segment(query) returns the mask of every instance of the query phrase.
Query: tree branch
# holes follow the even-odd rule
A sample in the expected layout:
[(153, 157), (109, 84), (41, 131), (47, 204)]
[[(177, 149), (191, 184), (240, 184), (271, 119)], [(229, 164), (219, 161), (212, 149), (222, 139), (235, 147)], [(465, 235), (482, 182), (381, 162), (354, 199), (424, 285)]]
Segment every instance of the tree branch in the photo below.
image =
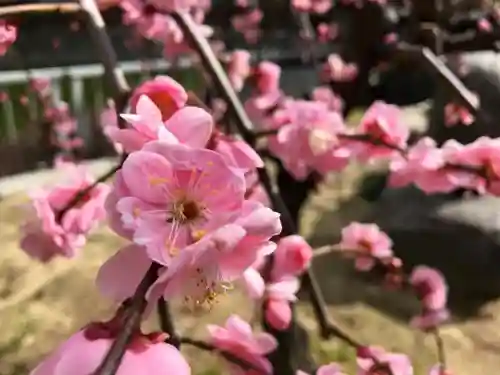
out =
[(141, 281), (132, 298), (129, 305), (125, 307), (122, 328), (118, 334), (110, 349), (101, 363), (95, 372), (95, 375), (114, 375), (118, 369), (127, 347), (133, 335), (140, 326), (143, 313), (147, 305), (145, 298), (147, 291), (156, 280), (158, 271), (161, 266), (154, 262), (150, 267)]
[(180, 343), (190, 345), (202, 350), (210, 352), (215, 352), (222, 356), (223, 358), (232, 363), (237, 365), (245, 370), (252, 370), (260, 374), (269, 375), (267, 372), (255, 365), (247, 361), (240, 358), (229, 352), (225, 351), (219, 349), (213, 345), (204, 341), (198, 340), (193, 339), (185, 337), (179, 338)]

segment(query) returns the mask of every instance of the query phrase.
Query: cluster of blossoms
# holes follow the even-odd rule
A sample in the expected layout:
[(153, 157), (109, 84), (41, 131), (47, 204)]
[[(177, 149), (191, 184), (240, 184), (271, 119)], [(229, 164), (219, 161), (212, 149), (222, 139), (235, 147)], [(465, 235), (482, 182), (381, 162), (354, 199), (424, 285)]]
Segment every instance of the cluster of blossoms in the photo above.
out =
[[(500, 177), (496, 161), (500, 154), (500, 140), (483, 137), (470, 144), (463, 145), (451, 139), (440, 147), (431, 138), (425, 137), (412, 145), (408, 144), (410, 134), (407, 126), (401, 120), (401, 111), (395, 106), (376, 101), (367, 111), (356, 128), (347, 128), (341, 114), (342, 102), (328, 87), (319, 87), (313, 91), (312, 100), (295, 99), (285, 96), (279, 87), (280, 67), (270, 62), (262, 62), (254, 67), (251, 76), (242, 63), (231, 65), (230, 77), (239, 87), (243, 79), (252, 79), (255, 88), (253, 94), (244, 105), (258, 128), (270, 135), (267, 139), (269, 151), (279, 158), (291, 175), (298, 180), (303, 180), (313, 172), (323, 174), (333, 171), (340, 171), (352, 160), (364, 162), (388, 161), (390, 171), (390, 186), (400, 187), (412, 183), (427, 193), (448, 192), (461, 188), (473, 190), (482, 193), (498, 194), (498, 184)], [(459, 109), (462, 117), (466, 114)]]
[(411, 288), (421, 303), (422, 307), (421, 313), (412, 319), (411, 325), (428, 332), (434, 329), (449, 318), (449, 313), (446, 307), (447, 303), (447, 285), (442, 275), (434, 269), (424, 266), (415, 267), (407, 280), (405, 280), (402, 268), (402, 261), (393, 255), (391, 239), (376, 225), (353, 222), (342, 230), (341, 241), (338, 245), (342, 252), (347, 256), (354, 257), (356, 269), (365, 272), (377, 267), (384, 272), (386, 282), (393, 286), (400, 287), (407, 286)]
[[(129, 113), (120, 114), (127, 127), (121, 127), (112, 105), (104, 115), (105, 133), (124, 157), (110, 187), (87, 176), (83, 170), (75, 168), (76, 177), (67, 185), (59, 185), (35, 194), (31, 208), (35, 212), (23, 226), (22, 248), (31, 256), (46, 262), (56, 256), (73, 257), (94, 225), (106, 216), (111, 230), (128, 241), (99, 270), (96, 282), (101, 293), (123, 305), (111, 320), (87, 325), (57, 349), (33, 371), (31, 375), (94, 374), (123, 326), (126, 306), (144, 277), (154, 267), (156, 280), (148, 287), (143, 317), (147, 317), (159, 301), (181, 299), (194, 306), (211, 306), (240, 279), (251, 298), (262, 302), (265, 322), (276, 330), (287, 330), (293, 319), (291, 306), (300, 287), (300, 275), (308, 269), (314, 251), (300, 235), (277, 238), (281, 232), (280, 214), (271, 209), (266, 191), (261, 187), (257, 172), (265, 163), (252, 147), (235, 136), (223, 133), (207, 110), (190, 104), (186, 90), (170, 77), (162, 76), (146, 82), (135, 89), (129, 101)], [(251, 82), (254, 92), (244, 106), (260, 132), (267, 134), (267, 148), (297, 180), (303, 180), (313, 173), (322, 175), (345, 168), (352, 159), (362, 162), (388, 161), (391, 186), (414, 184), (426, 192), (448, 192), (460, 187), (497, 195), (499, 174), (496, 160), (500, 144), (498, 140), (482, 138), (467, 146), (451, 140), (440, 147), (427, 137), (412, 145), (408, 145), (409, 131), (401, 122), (398, 108), (381, 102), (373, 103), (356, 129), (347, 127), (342, 116), (343, 102), (326, 86), (316, 88), (307, 100), (288, 97), (280, 89), (280, 67), (270, 62), (261, 62), (252, 68), (248, 51), (236, 51), (229, 58), (228, 75), (236, 90), (240, 91), (246, 82)], [(446, 284), (440, 273), (427, 267), (416, 267), (408, 279), (404, 277), (401, 261), (393, 255), (391, 239), (374, 224), (353, 223), (343, 230), (339, 246), (345, 253), (355, 257), (355, 267), (363, 272), (378, 267), (385, 271), (386, 280), (393, 285), (412, 288), (422, 305), (421, 313), (412, 320), (413, 325), (426, 331), (436, 332), (438, 326), (448, 318)], [(207, 37), (212, 31), (201, 24), (210, 4), (206, 1), (125, 0), (121, 2), (127, 23), (134, 25), (144, 37), (162, 41), (166, 53), (178, 54), (188, 50), (182, 31), (169, 13), (176, 11), (190, 11)], [(272, 363), (265, 357), (276, 349), (278, 342), (269, 333), (253, 333), (250, 324), (233, 314), (223, 326), (208, 325), (211, 346), (249, 364), (251, 369), (229, 360), (229, 369), (232, 374), (252, 373), (273, 374)], [(116, 374), (191, 374), (190, 366), (164, 333), (145, 333), (135, 330)], [(376, 347), (358, 346), (357, 351), (358, 375), (413, 375), (412, 363), (407, 356)], [(324, 66), (323, 77), (326, 82), (346, 82), (357, 78), (357, 67), (332, 54)], [(240, 12), (232, 22), (250, 40), (257, 34), (261, 13), (247, 1), (238, 1)], [(331, 1), (294, 1), (299, 12), (323, 13), (331, 8)], [(341, 367), (333, 362), (316, 371), (321, 375), (343, 375)], [(449, 105), (448, 113), (463, 123), (469, 120), (462, 108)], [(430, 375), (445, 375), (442, 364), (431, 369)], [(49, 84), (36, 82), (42, 99)], [(343, 0), (342, 4), (360, 6), (361, 0)], [(57, 109), (52, 116), (59, 118), (64, 111)], [(382, 5), (384, 0), (371, 0)]]
[(138, 0), (121, 0), (119, 4), (124, 13), (123, 22), (126, 25), (133, 26), (136, 31), (143, 37), (147, 39), (160, 42), (164, 46), (163, 53), (166, 58), (173, 58), (191, 51), (190, 46), (185, 42), (184, 34), (174, 19), (169, 13), (176, 11), (186, 11), (191, 13), (203, 36), (210, 37), (213, 32), (212, 28), (203, 24), (206, 15), (211, 5), (211, 1), (203, 0), (184, 0), (178, 1), (170, 0), (166, 1), (162, 0), (154, 0), (150, 1)]
[[(272, 241), (281, 231), (280, 215), (268, 207), (267, 199), (254, 194), (256, 169), (263, 166), (263, 160), (246, 143), (217, 129), (210, 114), (201, 108), (188, 105), (188, 95), (182, 86), (168, 76), (160, 76), (137, 87), (130, 100), (130, 112), (121, 115), (129, 127), (109, 126), (106, 134), (127, 153), (110, 189), (104, 184), (85, 179), (67, 186), (58, 186), (34, 197), (33, 203), (36, 213), (24, 226), (23, 249), (29, 254), (45, 262), (58, 255), (73, 257), (93, 225), (106, 213), (110, 227), (129, 242), (102, 265), (97, 277), (97, 286), (105, 296), (123, 303), (133, 295), (141, 280), (153, 263), (157, 265), (157, 278), (146, 293), (147, 306), (144, 315), (150, 314), (161, 297), (169, 300), (180, 298), (195, 306), (210, 306), (238, 280), (242, 280), (251, 298), (263, 301), (266, 322), (278, 331), (288, 328), (292, 319), (291, 303), (295, 302), (300, 283), (299, 277), (308, 267), (313, 255), (312, 249), (302, 237), (293, 235)], [(77, 375), (94, 372), (120, 330), (123, 310), (119, 310), (109, 322), (89, 324), (63, 344), (33, 371), (32, 375), (62, 374), (78, 360)], [(253, 333), (249, 324), (234, 314), (227, 321), (225, 327), (208, 326), (211, 345), (244, 361), (264, 374), (272, 374), (272, 367), (266, 356), (278, 346), (275, 338), (266, 333)], [(190, 368), (176, 347), (165, 343), (166, 337), (160, 333), (145, 334), (137, 331), (127, 348), (117, 374), (125, 375), (131, 372), (163, 374), (166, 368), (182, 375), (190, 373)], [(390, 239), (375, 226), (355, 223), (343, 230), (341, 247), (355, 254), (357, 268), (368, 270), (378, 263), (387, 267), (388, 277), (394, 282), (400, 281), (401, 264), (392, 254)], [(425, 330), (433, 329), (447, 317), (445, 283), (438, 272), (425, 267), (418, 267), (408, 280), (423, 304), (422, 314), (414, 319), (414, 324)], [(283, 123), (303, 117), (314, 120), (328, 113), (334, 125), (325, 121), (321, 127), (311, 129), (319, 133), (316, 146), (312, 140), (305, 146), (330, 149), (321, 145), (323, 133), (338, 135), (335, 123), (343, 126), (334, 100), (304, 101), (293, 107), (291, 100), (280, 95), (280, 109), (273, 116), (274, 122), (281, 116)], [(405, 355), (384, 352), (380, 348), (358, 347), (358, 364), (362, 375), (373, 375), (381, 365), (390, 367), (393, 375), (411, 375), (411, 363)], [(262, 95), (278, 89), (273, 80), (266, 82), (266, 67), (263, 63), (260, 88)], [(331, 364), (320, 368), (320, 374), (342, 374), (339, 365)], [(229, 368), (233, 374), (241, 374), (242, 368), (230, 361)], [(317, 157), (311, 150), (303, 159), (310, 163)], [(279, 143), (274, 147), (270, 141), (270, 149), (280, 153)], [(265, 260), (272, 253), (273, 260), (268, 267)], [(380, 155), (388, 155), (388, 150), (377, 150)], [(356, 145), (357, 155), (362, 155), (360, 147)], [(69, 204), (76, 196), (78, 204)]]
[(75, 157), (75, 151), (83, 147), (84, 143), (82, 138), (77, 135), (78, 122), (72, 115), (68, 104), (54, 97), (50, 80), (46, 78), (32, 78), (30, 81), (30, 87), (36, 93), (38, 101), (41, 105), (44, 118), (44, 123), (50, 127), (50, 144), (57, 150), (54, 162), (55, 166), (65, 163), (74, 161)]

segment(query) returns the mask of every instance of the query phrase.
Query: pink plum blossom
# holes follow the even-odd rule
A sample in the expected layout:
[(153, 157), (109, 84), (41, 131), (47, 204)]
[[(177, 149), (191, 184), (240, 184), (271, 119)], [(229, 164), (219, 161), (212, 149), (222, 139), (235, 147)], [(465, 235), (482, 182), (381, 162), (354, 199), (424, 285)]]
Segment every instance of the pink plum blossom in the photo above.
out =
[(122, 222), (126, 229), (134, 230), (134, 242), (145, 246), (151, 259), (165, 265), (184, 247), (193, 242), (197, 232), (203, 229), (220, 215), (240, 209), (243, 203), (245, 190), (245, 180), (242, 172), (229, 166), (221, 155), (213, 151), (204, 149), (193, 149), (180, 144), (171, 144), (160, 141), (146, 143), (143, 149), (129, 155), (118, 174), (118, 189), (126, 195), (117, 197), (116, 209), (122, 214)]
[(244, 85), (245, 80), (250, 76), (251, 72), (251, 68), (250, 64), (251, 56), (249, 52), (245, 50), (236, 50), (231, 53), (230, 58), (228, 65), (228, 76), (232, 84), (236, 91), (241, 91)]
[(341, 113), (343, 109), (344, 104), (341, 98), (332, 91), (330, 87), (326, 86), (321, 86), (314, 89), (311, 94), (311, 99), (314, 101), (323, 102), (327, 104), (329, 109), (333, 111)]
[(260, 9), (256, 8), (248, 8), (248, 10), (242, 14), (238, 14), (232, 17), (231, 22), (235, 30), (242, 33), (248, 43), (254, 43), (257, 41), (260, 34), (259, 26), (263, 17), (263, 13)]
[(317, 27), (317, 36), (319, 41), (322, 42), (326, 42), (334, 40), (338, 37), (340, 33), (338, 24), (333, 23), (329, 24), (324, 23), (320, 23)]
[[(267, 322), (276, 329), (283, 330), (290, 325), (292, 314), (290, 303), (296, 301), (296, 294), (299, 289), (300, 283), (298, 277), (307, 268), (312, 257), (312, 249), (306, 241), (299, 235), (292, 235), (282, 238), (279, 242), (273, 258), (273, 265), (270, 275), (270, 280), (266, 284), (258, 271), (254, 268), (247, 269), (244, 274), (244, 280), (248, 291), (251, 297), (257, 299), (265, 297), (265, 317)], [(263, 263), (261, 259), (258, 263)]]
[[(232, 213), (218, 223), (212, 223), (214, 227), (200, 230), (196, 234), (195, 242), (182, 248), (177, 256), (173, 257), (168, 268), (161, 271), (160, 276), (148, 292), (149, 312), (161, 295), (167, 298), (183, 297), (188, 302), (193, 302), (195, 306), (210, 305), (215, 301), (219, 294), (224, 294), (234, 280), (238, 279), (257, 259), (273, 252), (276, 245), (268, 240), (282, 230), (278, 214), (258, 202), (246, 201), (241, 210)], [(108, 297), (120, 302), (132, 295), (139, 282), (151, 263), (144, 248), (136, 245), (129, 245), (119, 251), (102, 266), (97, 277), (97, 284), (102, 293)]]
[[(237, 315), (233, 315), (228, 318), (224, 327), (213, 325), (207, 326), (213, 345), (220, 349), (228, 352), (262, 370), (263, 374), (273, 374), (272, 366), (265, 356), (276, 349), (277, 345), (276, 339), (268, 333), (253, 333), (251, 326)], [(246, 374), (249, 373), (233, 364), (229, 364), (231, 374), (236, 375)]]
[(207, 228), (204, 233), (199, 233), (200, 239), (196, 242), (182, 249), (169, 268), (164, 271), (153, 286), (149, 298), (155, 300), (161, 293), (167, 298), (183, 295), (188, 302), (194, 302), (197, 306), (206, 303), (210, 305), (219, 294), (224, 294), (233, 281), (240, 278), (258, 259), (275, 251), (276, 245), (269, 239), (281, 232), (281, 224), (277, 213), (255, 201), (245, 201), (241, 210), (230, 215), (226, 219), (227, 224), (221, 226), (211, 222), (214, 229)]
[(273, 121), (277, 129), (277, 135), (269, 137), (268, 144), (269, 149), (272, 153), (280, 158), (284, 166), (296, 179), (303, 180), (314, 170), (324, 173), (334, 170), (341, 170), (347, 165), (348, 159), (336, 153), (338, 142), (337, 134), (344, 132), (345, 128), (342, 117), (336, 112), (329, 110), (327, 104), (320, 102), (288, 99), (282, 105), (274, 114)]
[(449, 192), (455, 190), (457, 186), (453, 181), (449, 172), (446, 168), (447, 157), (451, 152), (449, 145), (443, 149), (438, 148), (435, 141), (429, 137), (425, 137), (409, 148), (406, 154), (393, 157), (390, 163), (390, 170), (389, 185), (395, 187), (400, 187), (412, 183), (426, 193)]
[(76, 254), (76, 250), (82, 247), (86, 241), (85, 236), (96, 224), (105, 217), (104, 203), (110, 188), (105, 184), (99, 183), (89, 191), (60, 217), (58, 213), (70, 203), (77, 194), (92, 185), (95, 181), (82, 168), (73, 171), (71, 180), (65, 184), (61, 184), (34, 192), (29, 210), (29, 215), (21, 227), (21, 247), (28, 255), (46, 263), (56, 256), (72, 257)]
[(272, 62), (266, 61), (262, 61), (255, 67), (254, 72), (254, 77), (253, 77), (256, 89), (261, 94), (267, 94), (277, 92), (280, 90), (280, 86), (281, 68), (276, 64)]
[(125, 129), (113, 128), (108, 129), (108, 134), (113, 141), (123, 146), (126, 152), (130, 152), (140, 150), (146, 143), (160, 138), (164, 141), (171, 143), (181, 143), (198, 148), (204, 147), (208, 141), (212, 132), (213, 122), (211, 115), (202, 108), (191, 106), (186, 106), (178, 110), (174, 113), (165, 121), (162, 120), (162, 113), (152, 100), (148, 96), (144, 95), (138, 99), (136, 107), (136, 114), (122, 114), (122, 117), (133, 126)]
[(14, 43), (17, 38), (17, 27), (13, 25), (8, 23), (4, 20), (0, 20), (0, 56), (5, 55), (9, 47)]
[(335, 54), (330, 54), (326, 62), (323, 67), (322, 76), (323, 80), (327, 82), (331, 81), (338, 82), (348, 82), (353, 80), (357, 78), (358, 73), (358, 69), (355, 63), (346, 63), (339, 55)]
[(216, 151), (224, 157), (229, 165), (239, 168), (245, 171), (253, 170), (257, 168), (262, 168), (264, 164), (263, 160), (253, 148), (244, 141), (235, 137), (234, 135), (227, 135), (215, 129), (214, 130), (206, 148)]
[[(69, 338), (33, 370), (29, 375), (84, 375), (93, 374), (103, 360), (110, 348), (117, 331), (116, 323), (94, 323), (89, 325)], [(165, 375), (173, 373), (177, 375), (190, 375), (191, 371), (187, 362), (176, 348), (163, 342), (165, 334), (136, 334), (131, 343), (128, 345), (117, 371), (115, 375)]]
[(446, 308), (448, 288), (443, 276), (437, 270), (424, 266), (418, 266), (413, 271), (409, 280), (422, 305), (422, 313), (412, 320), (412, 325), (425, 330), (437, 327), (439, 324), (448, 319), (449, 313)]
[(496, 195), (500, 193), (500, 138), (480, 137), (473, 142), (464, 146), (455, 141), (447, 141), (442, 148), (448, 150), (446, 158), (448, 163), (452, 165), (458, 165), (465, 168), (448, 168), (448, 174), (456, 186), (475, 190), (480, 193), (489, 192)]
[(265, 94), (260, 94), (254, 95), (245, 101), (244, 106), (245, 110), (252, 121), (252, 122), (257, 129), (269, 129), (272, 125), (272, 113), (277, 109), (284, 99), (284, 94), (280, 91), (275, 91)]
[(168, 120), (173, 114), (186, 105), (188, 99), (188, 95), (183, 86), (169, 76), (158, 76), (153, 79), (146, 81), (134, 89), (130, 102), (133, 113), (137, 113), (137, 106), (140, 98), (144, 95), (148, 96), (154, 103), (161, 113), (163, 122), (164, 121)]
[(457, 104), (453, 103), (448, 103), (445, 107), (444, 111), (445, 113), (445, 126), (453, 126), (459, 124), (467, 125), (471, 125), (475, 120), (474, 116), (470, 112), (467, 108)]
[(352, 253), (356, 259), (355, 265), (358, 270), (365, 271), (372, 269), (375, 264), (377, 259), (382, 260), (392, 256), (392, 240), (374, 224), (365, 224), (357, 222), (353, 222), (341, 230), (341, 241), (338, 245), (340, 249), (346, 252), (347, 254)]
[(345, 151), (361, 161), (371, 161), (380, 158), (389, 158), (397, 155), (406, 148), (408, 139), (410, 134), (408, 127), (401, 122), (401, 112), (398, 107), (378, 101), (368, 108), (363, 117), (359, 126), (355, 131), (347, 133), (347, 136), (343, 140)]
[(35, 77), (37, 78), (32, 78), (29, 83), (31, 87), (36, 93), (42, 97), (45, 97), (49, 92), (50, 94), (51, 85), (51, 81), (49, 78), (43, 77)]
[[(413, 368), (410, 359), (404, 354), (385, 352), (385, 349), (375, 347), (364, 348), (365, 353), (358, 351), (357, 361), (358, 367), (358, 375), (375, 375), (379, 374), (404, 375), (413, 375)], [(376, 357), (377, 362), (373, 361)]]
[(493, 27), (491, 23), (488, 19), (484, 18), (481, 19), (477, 21), (477, 26), (479, 30), (486, 33), (490, 33), (493, 31)]

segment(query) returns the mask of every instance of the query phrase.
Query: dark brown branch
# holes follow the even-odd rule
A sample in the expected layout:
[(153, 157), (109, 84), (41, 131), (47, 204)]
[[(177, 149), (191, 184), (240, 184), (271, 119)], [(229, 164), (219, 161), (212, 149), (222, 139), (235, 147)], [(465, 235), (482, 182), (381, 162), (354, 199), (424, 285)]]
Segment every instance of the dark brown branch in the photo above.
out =
[(182, 337), (179, 339), (180, 343), (190, 345), (205, 351), (218, 353), (220, 355), (225, 359), (230, 362), (237, 365), (245, 370), (252, 370), (260, 374), (269, 375), (266, 371), (249, 362), (242, 359), (236, 356), (231, 353), (219, 349), (213, 345), (201, 340), (197, 340), (185, 337)]
[(220, 62), (215, 55), (208, 42), (197, 30), (197, 26), (191, 16), (185, 12), (174, 12), (171, 16), (175, 19), (185, 35), (199, 54), (205, 67), (210, 75), (220, 94), (228, 105), (228, 108), (232, 113), (239, 131), (244, 139), (249, 145), (254, 146), (255, 141), (251, 132), (253, 125), (245, 112), (242, 104), (232, 86)]
[(105, 357), (101, 364), (95, 372), (95, 375), (114, 375), (118, 369), (127, 347), (134, 333), (139, 329), (143, 313), (147, 305), (145, 298), (146, 293), (157, 278), (157, 274), (160, 267), (159, 264), (153, 263), (148, 270), (144, 277), (141, 281), (132, 298), (129, 305), (125, 308), (122, 328)]
[(405, 53), (411, 53), (422, 59), (432, 71), (436, 73), (441, 80), (458, 96), (461, 102), (473, 115), (478, 116), (479, 107), (479, 103), (476, 97), (446, 65), (441, 59), (432, 52), (429, 48), (410, 45), (402, 43), (398, 45), (398, 51)]
[(114, 93), (115, 103), (117, 109), (123, 109), (126, 105), (122, 102), (127, 100), (130, 89), (122, 70), (117, 65), (118, 60), (111, 41), (105, 27), (105, 23), (99, 10), (94, 0), (79, 0), (82, 9), (87, 18), (86, 23), (99, 55), (105, 71), (105, 76)]
[(99, 184), (104, 182), (110, 178), (122, 167), (121, 163), (114, 166), (108, 171), (102, 175), (94, 182), (90, 185), (83, 189), (77, 192), (74, 196), (58, 213), (56, 219), (57, 222), (60, 222), (65, 213), (75, 206), (83, 199)]
[(161, 330), (169, 335), (169, 342), (178, 349), (181, 343), (178, 337), (173, 320), (169, 306), (168, 302), (162, 297), (158, 300), (157, 309), (159, 320)]
[(446, 355), (445, 346), (441, 335), (439, 330), (437, 328), (432, 331), (434, 336), (436, 344), (438, 361), (440, 366), (441, 366), (442, 370), (446, 370), (447, 366), (447, 362)]

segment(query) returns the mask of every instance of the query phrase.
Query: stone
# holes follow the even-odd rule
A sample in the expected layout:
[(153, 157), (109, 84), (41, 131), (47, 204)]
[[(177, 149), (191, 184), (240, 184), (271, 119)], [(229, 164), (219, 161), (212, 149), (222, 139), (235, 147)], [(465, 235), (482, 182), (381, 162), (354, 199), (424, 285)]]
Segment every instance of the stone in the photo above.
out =
[(442, 271), (450, 287), (450, 303), (461, 306), (463, 301), (470, 308), (479, 307), (483, 302), (500, 296), (500, 198), (489, 196), (462, 198), (445, 194), (428, 195), (412, 187), (400, 189), (387, 189), (383, 193), (366, 221), (377, 223), (393, 239), (395, 254), (401, 258), (408, 270), (421, 263), (438, 269)]
[(476, 117), (476, 122), (470, 126), (459, 125), (452, 127), (448, 127), (444, 126), (444, 117), (443, 113), (445, 105), (452, 100), (452, 96), (442, 87), (437, 90), (434, 100), (434, 104), (429, 116), (429, 135), (435, 139), (440, 144), (449, 139), (455, 139), (462, 143), (469, 143), (481, 136), (500, 137), (500, 126), (497, 119), (500, 118), (500, 54), (488, 51), (484, 52), (465, 53), (459, 57), (468, 71), (468, 72), (462, 80), (469, 89), (479, 95), (481, 106), (480, 116)]

